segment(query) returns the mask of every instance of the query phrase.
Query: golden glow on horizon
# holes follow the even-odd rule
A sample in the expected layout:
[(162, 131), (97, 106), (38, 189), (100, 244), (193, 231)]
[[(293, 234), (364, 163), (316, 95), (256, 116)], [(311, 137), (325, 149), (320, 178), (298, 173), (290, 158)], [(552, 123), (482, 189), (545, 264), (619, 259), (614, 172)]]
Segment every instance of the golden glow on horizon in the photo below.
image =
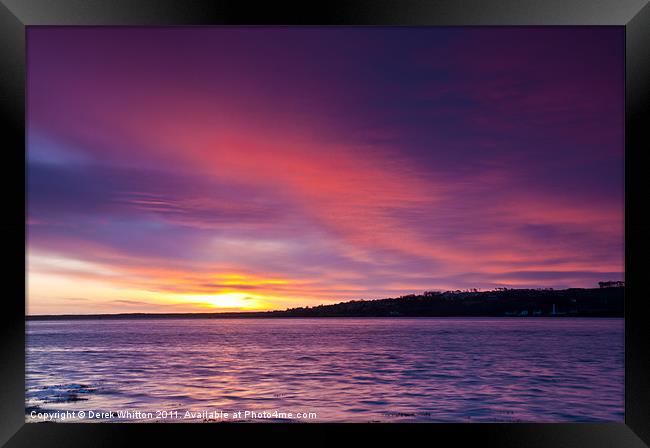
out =
[[(416, 276), (408, 281), (385, 282), (383, 291), (373, 294), (361, 285), (356, 284), (357, 276), (334, 274), (326, 289), (318, 282), (297, 278), (287, 278), (272, 272), (253, 272), (226, 265), (214, 265), (195, 271), (164, 267), (154, 268), (148, 267), (148, 260), (133, 258), (133, 265), (118, 265), (94, 262), (80, 257), (68, 257), (62, 254), (37, 251), (28, 255), (27, 296), (27, 314), (59, 314), (133, 312), (199, 312), (266, 311), (339, 302), (354, 298), (393, 297), (432, 288), (427, 282)], [(500, 285), (526, 286), (528, 281), (506, 275), (495, 277)], [(562, 265), (562, 270), (574, 271), (577, 265)], [(452, 285), (439, 283), (437, 289), (454, 289)], [(500, 274), (500, 269), (487, 269)]]
[(218, 308), (254, 309), (259, 309), (263, 308), (258, 300), (263, 297), (240, 292), (222, 292), (224, 293), (208, 294), (174, 294), (173, 296), (180, 300), (199, 305), (206, 304), (211, 307)]
[[(118, 308), (123, 312), (156, 312), (173, 311), (186, 312), (242, 310), (246, 311), (284, 309), (292, 305), (295, 298), (283, 291), (284, 287), (299, 285), (301, 281), (278, 278), (273, 275), (245, 273), (238, 270), (215, 266), (216, 273), (197, 273), (163, 269), (156, 270), (122, 266), (118, 269), (77, 258), (72, 258), (56, 253), (34, 252), (28, 258), (27, 293), (27, 314), (75, 313), (82, 309), (88, 313), (106, 313)], [(211, 287), (200, 284), (207, 282), (215, 284)], [(227, 272), (220, 273), (222, 268)]]

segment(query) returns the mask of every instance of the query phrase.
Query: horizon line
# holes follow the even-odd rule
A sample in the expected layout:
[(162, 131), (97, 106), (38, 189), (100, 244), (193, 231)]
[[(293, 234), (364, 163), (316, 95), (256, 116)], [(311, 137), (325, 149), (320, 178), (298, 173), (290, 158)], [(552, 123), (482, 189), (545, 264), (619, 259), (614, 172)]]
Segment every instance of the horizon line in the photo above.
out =
[(619, 283), (615, 286), (602, 286), (589, 288), (573, 287), (558, 289), (550, 287), (526, 288), (516, 288), (500, 287), (487, 290), (480, 290), (480, 288), (474, 288), (440, 291), (435, 291), (425, 290), (420, 293), (410, 293), (395, 297), (389, 297), (366, 299), (351, 299), (335, 303), (309, 306), (299, 306), (291, 308), (272, 310), (219, 311), (201, 312), (203, 311), (191, 312), (132, 312), (110, 313), (67, 314), (30, 314), (26, 313), (24, 317), (33, 319), (44, 318), (85, 317), (109, 317), (132, 316), (158, 316), (162, 317), (169, 316), (224, 316), (237, 317), (247, 315), (282, 313), (294, 310), (303, 309), (332, 306), (348, 303), (362, 301), (368, 302), (386, 300), (394, 300), (412, 296), (424, 296), (428, 293), (434, 293), (441, 294), (450, 293), (454, 294), (463, 293), (482, 293), (512, 291), (553, 291), (557, 292), (561, 291), (578, 290), (595, 290), (625, 287), (625, 281), (599, 282), (600, 283)]

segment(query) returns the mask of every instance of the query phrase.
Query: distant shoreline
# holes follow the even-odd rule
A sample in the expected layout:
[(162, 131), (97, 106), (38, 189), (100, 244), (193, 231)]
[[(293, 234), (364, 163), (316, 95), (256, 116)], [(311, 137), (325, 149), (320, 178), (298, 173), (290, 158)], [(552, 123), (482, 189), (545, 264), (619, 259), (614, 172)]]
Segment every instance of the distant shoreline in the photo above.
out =
[(258, 320), (269, 319), (275, 320), (284, 319), (401, 319), (486, 319), (493, 318), (516, 319), (565, 319), (569, 318), (588, 319), (623, 319), (623, 316), (607, 316), (603, 315), (591, 316), (573, 316), (569, 315), (547, 316), (506, 316), (502, 315), (488, 316), (463, 315), (449, 316), (247, 316), (249, 315), (235, 316), (214, 315), (211, 313), (196, 313), (173, 315), (152, 313), (135, 316), (131, 314), (110, 314), (88, 315), (42, 315), (26, 316), (26, 321), (59, 321), (82, 320), (184, 320), (188, 319), (235, 320), (254, 319)]
[(426, 292), (420, 295), (409, 295), (396, 298), (351, 301), (335, 304), (296, 308), (279, 311), (168, 313), (67, 314), (61, 315), (26, 315), (26, 321), (87, 320), (155, 319), (207, 319), (314, 318), (453, 318), (540, 317), (623, 318), (623, 309), (624, 287), (615, 287), (586, 289), (576, 288), (562, 290), (540, 289), (503, 289), (479, 292), (475, 290), (438, 292)]

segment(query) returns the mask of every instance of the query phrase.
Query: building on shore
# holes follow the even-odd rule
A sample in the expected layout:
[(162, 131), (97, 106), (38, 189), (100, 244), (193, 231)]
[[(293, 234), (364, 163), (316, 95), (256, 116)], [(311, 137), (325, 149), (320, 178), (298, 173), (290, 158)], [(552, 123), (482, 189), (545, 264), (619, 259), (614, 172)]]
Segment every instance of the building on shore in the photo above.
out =
[(625, 287), (625, 282), (623, 281), (605, 281), (603, 282), (598, 282), (599, 287), (602, 288)]

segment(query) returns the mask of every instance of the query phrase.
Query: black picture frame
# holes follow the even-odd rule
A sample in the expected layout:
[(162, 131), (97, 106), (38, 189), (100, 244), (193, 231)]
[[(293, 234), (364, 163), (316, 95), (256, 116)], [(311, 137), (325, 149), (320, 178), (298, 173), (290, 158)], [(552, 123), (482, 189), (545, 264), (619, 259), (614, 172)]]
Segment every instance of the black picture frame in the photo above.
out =
[[(198, 443), (198, 436), (214, 443), (228, 443), (224, 437), (235, 436), (237, 444), (252, 436), (283, 443), (337, 442), (345, 436), (362, 436), (367, 444), (375, 440), (398, 443), (417, 432), (424, 444), (446, 440), (455, 445), (484, 444), (505, 447), (589, 446), (598, 447), (640, 447), (650, 444), (650, 362), (647, 291), (644, 287), (644, 259), (649, 252), (650, 228), (643, 220), (647, 195), (646, 153), (650, 148), (650, 7), (647, 0), (363, 0), (303, 2), (292, 4), (271, 1), (255, 3), (244, 1), (158, 0), (0, 0), (0, 110), (3, 125), (2, 177), (5, 207), (2, 222), (5, 260), (4, 283), (9, 286), (2, 298), (0, 317), (0, 443), (10, 447), (31, 446), (115, 446), (158, 441), (170, 443)], [(367, 424), (243, 425), (25, 424), (25, 396), (25, 226), (26, 203), (25, 124), (25, 32), (28, 26), (52, 25), (245, 25), (360, 25), (364, 26), (559, 25), (625, 26), (626, 42), (625, 242), (626, 284), (625, 311), (625, 423), (581, 424)]]

